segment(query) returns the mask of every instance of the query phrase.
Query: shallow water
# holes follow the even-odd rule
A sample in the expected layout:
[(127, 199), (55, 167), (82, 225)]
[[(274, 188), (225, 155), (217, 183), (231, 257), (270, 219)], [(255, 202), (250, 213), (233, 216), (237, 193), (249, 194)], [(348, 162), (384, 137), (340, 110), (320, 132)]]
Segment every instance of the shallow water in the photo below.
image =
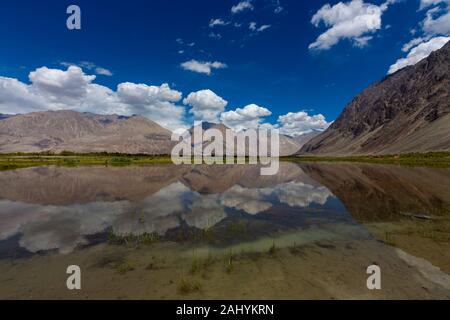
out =
[[(450, 298), (450, 170), (361, 164), (331, 163), (297, 163), (283, 162), (277, 176), (260, 176), (259, 166), (181, 166), (105, 167), (40, 167), (0, 172), (0, 298), (39, 299), (43, 298), (122, 299), (215, 298), (236, 299), (329, 299)], [(66, 267), (74, 264), (80, 266), (82, 273), (82, 291), (69, 291), (66, 287)], [(382, 290), (368, 290), (366, 268), (374, 264), (381, 266)]]

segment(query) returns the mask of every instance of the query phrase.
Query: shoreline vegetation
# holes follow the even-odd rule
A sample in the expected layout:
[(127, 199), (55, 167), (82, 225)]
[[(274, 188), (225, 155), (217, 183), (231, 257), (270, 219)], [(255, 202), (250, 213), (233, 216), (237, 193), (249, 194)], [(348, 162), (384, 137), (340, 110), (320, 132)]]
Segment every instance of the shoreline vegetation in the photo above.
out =
[[(124, 154), (116, 153), (88, 153), (84, 154), (68, 152), (65, 151), (57, 154), (47, 152), (41, 153), (26, 153), (0, 154), (0, 170), (10, 170), (29, 167), (50, 165), (65, 166), (99, 166), (97, 165), (110, 166), (145, 165), (168, 164), (172, 164), (171, 156), (167, 155)], [(392, 164), (406, 166), (416, 166), (429, 167), (450, 168), (450, 152), (432, 152), (428, 153), (414, 153), (394, 155), (354, 156), (331, 157), (327, 156), (298, 156), (280, 157), (280, 161), (307, 162), (351, 162), (381, 164)]]
[(407, 166), (450, 168), (450, 152), (429, 152), (427, 153), (410, 153), (391, 155), (376, 155), (354, 156), (305, 156), (285, 157), (281, 160), (290, 161), (317, 162), (353, 162), (362, 163), (385, 164), (389, 164)]

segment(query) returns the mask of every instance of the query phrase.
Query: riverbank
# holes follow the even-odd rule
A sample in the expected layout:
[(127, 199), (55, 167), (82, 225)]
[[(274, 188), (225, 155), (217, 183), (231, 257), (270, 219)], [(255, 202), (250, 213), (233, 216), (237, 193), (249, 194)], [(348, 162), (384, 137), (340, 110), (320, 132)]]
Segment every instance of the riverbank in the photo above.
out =
[(450, 152), (432, 152), (428, 153), (416, 153), (393, 155), (356, 156), (327, 157), (317, 156), (304, 156), (286, 157), (282, 159), (288, 161), (318, 162), (353, 162), (364, 163), (387, 164), (392, 164), (408, 166), (420, 166), (429, 167), (450, 168)]
[[(107, 153), (100, 153), (78, 154), (65, 152), (60, 154), (50, 154), (46, 153), (34, 154), (21, 153), (13, 154), (0, 154), (0, 170), (10, 170), (29, 167), (50, 165), (67, 166), (85, 166), (96, 165), (115, 166), (138, 165), (169, 164), (173, 163), (169, 155), (138, 155)], [(435, 153), (417, 154), (419, 153), (396, 155), (369, 156), (331, 157), (309, 156), (300, 156), (280, 157), (281, 161), (322, 162), (353, 162), (383, 164), (392, 164), (408, 166), (418, 166), (429, 167), (450, 168), (450, 152), (433, 152)]]
[(4, 154), (0, 155), (0, 170), (9, 170), (37, 166), (53, 165), (64, 166), (91, 166), (102, 165), (109, 166), (141, 165), (162, 164), (171, 164), (172, 162), (170, 156), (162, 155), (138, 155), (116, 154), (98, 153), (100, 154), (60, 154), (56, 155), (46, 154)]

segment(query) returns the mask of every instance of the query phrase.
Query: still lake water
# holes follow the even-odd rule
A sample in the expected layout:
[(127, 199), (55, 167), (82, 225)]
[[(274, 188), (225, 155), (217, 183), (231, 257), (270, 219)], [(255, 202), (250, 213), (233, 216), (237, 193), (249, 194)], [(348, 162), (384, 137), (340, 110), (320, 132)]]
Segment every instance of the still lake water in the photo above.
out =
[[(207, 166), (39, 167), (0, 172), (0, 299), (72, 299), (265, 299), (352, 299), (431, 298), (450, 299), (450, 170), (347, 163), (300, 163), (282, 162), (277, 176), (260, 176), (259, 166)], [(66, 287), (66, 267), (77, 264), (82, 269), (82, 291), (69, 291)], [(382, 290), (367, 290), (367, 267), (374, 264), (381, 266)]]

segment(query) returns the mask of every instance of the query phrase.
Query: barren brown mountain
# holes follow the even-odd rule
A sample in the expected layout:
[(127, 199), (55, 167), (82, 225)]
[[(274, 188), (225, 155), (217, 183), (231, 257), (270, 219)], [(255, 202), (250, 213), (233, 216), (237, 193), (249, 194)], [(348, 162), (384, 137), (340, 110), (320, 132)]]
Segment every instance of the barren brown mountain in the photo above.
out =
[(350, 102), (337, 120), (322, 134), (313, 139), (302, 148), (301, 154), (330, 155), (356, 155), (379, 154), (392, 154), (413, 152), (450, 151), (450, 43), (447, 43), (443, 48), (433, 53), (427, 58), (413, 66), (407, 67), (387, 77), (382, 81), (368, 88)]
[(169, 154), (174, 144), (171, 140), (171, 132), (148, 119), (140, 116), (125, 117), (114, 115), (99, 115), (88, 113), (81, 113), (73, 111), (46, 111), (14, 116), (0, 121), (0, 153), (25, 152), (35, 152), (50, 151), (59, 152), (64, 150), (76, 152), (112, 152), (137, 154), (141, 153), (150, 154)]
[(293, 138), (297, 144), (300, 148), (300, 149), (306, 144), (314, 138), (321, 134), (324, 131), (313, 130), (312, 132), (297, 136)]
[[(101, 115), (64, 110), (65, 111), (50, 111), (11, 116), (3, 118), (0, 123), (0, 153), (9, 153), (22, 152), (26, 153), (50, 151), (55, 152), (69, 151), (80, 153), (107, 152), (114, 153), (166, 155), (170, 154), (176, 143), (171, 141), (171, 132), (145, 117), (139, 116), (128, 117), (115, 115)], [(293, 138), (280, 134), (280, 156), (286, 156), (294, 154), (300, 150), (301, 144)], [(218, 129), (225, 136), (225, 132), (228, 128), (222, 124), (203, 123), (203, 131), (209, 129)], [(228, 147), (225, 154), (229, 154)]]
[[(310, 134), (294, 138), (286, 135), (281, 134), (279, 137), (279, 150), (280, 156), (290, 156), (296, 154), (306, 142), (310, 140), (314, 135)], [(210, 129), (215, 129), (220, 131), (225, 139), (226, 137), (226, 131), (231, 129), (223, 124), (204, 122), (202, 124), (202, 133)], [(224, 143), (224, 155), (233, 154), (237, 154), (237, 149), (235, 144), (234, 148)], [(249, 145), (247, 138), (245, 146), (246, 148), (245, 154), (248, 155), (249, 149)], [(194, 132), (194, 126), (190, 130), (191, 136)], [(211, 143), (206, 142), (202, 145), (205, 147)], [(235, 134), (239, 136), (243, 134), (243, 131)], [(270, 145), (268, 150), (270, 154)]]

